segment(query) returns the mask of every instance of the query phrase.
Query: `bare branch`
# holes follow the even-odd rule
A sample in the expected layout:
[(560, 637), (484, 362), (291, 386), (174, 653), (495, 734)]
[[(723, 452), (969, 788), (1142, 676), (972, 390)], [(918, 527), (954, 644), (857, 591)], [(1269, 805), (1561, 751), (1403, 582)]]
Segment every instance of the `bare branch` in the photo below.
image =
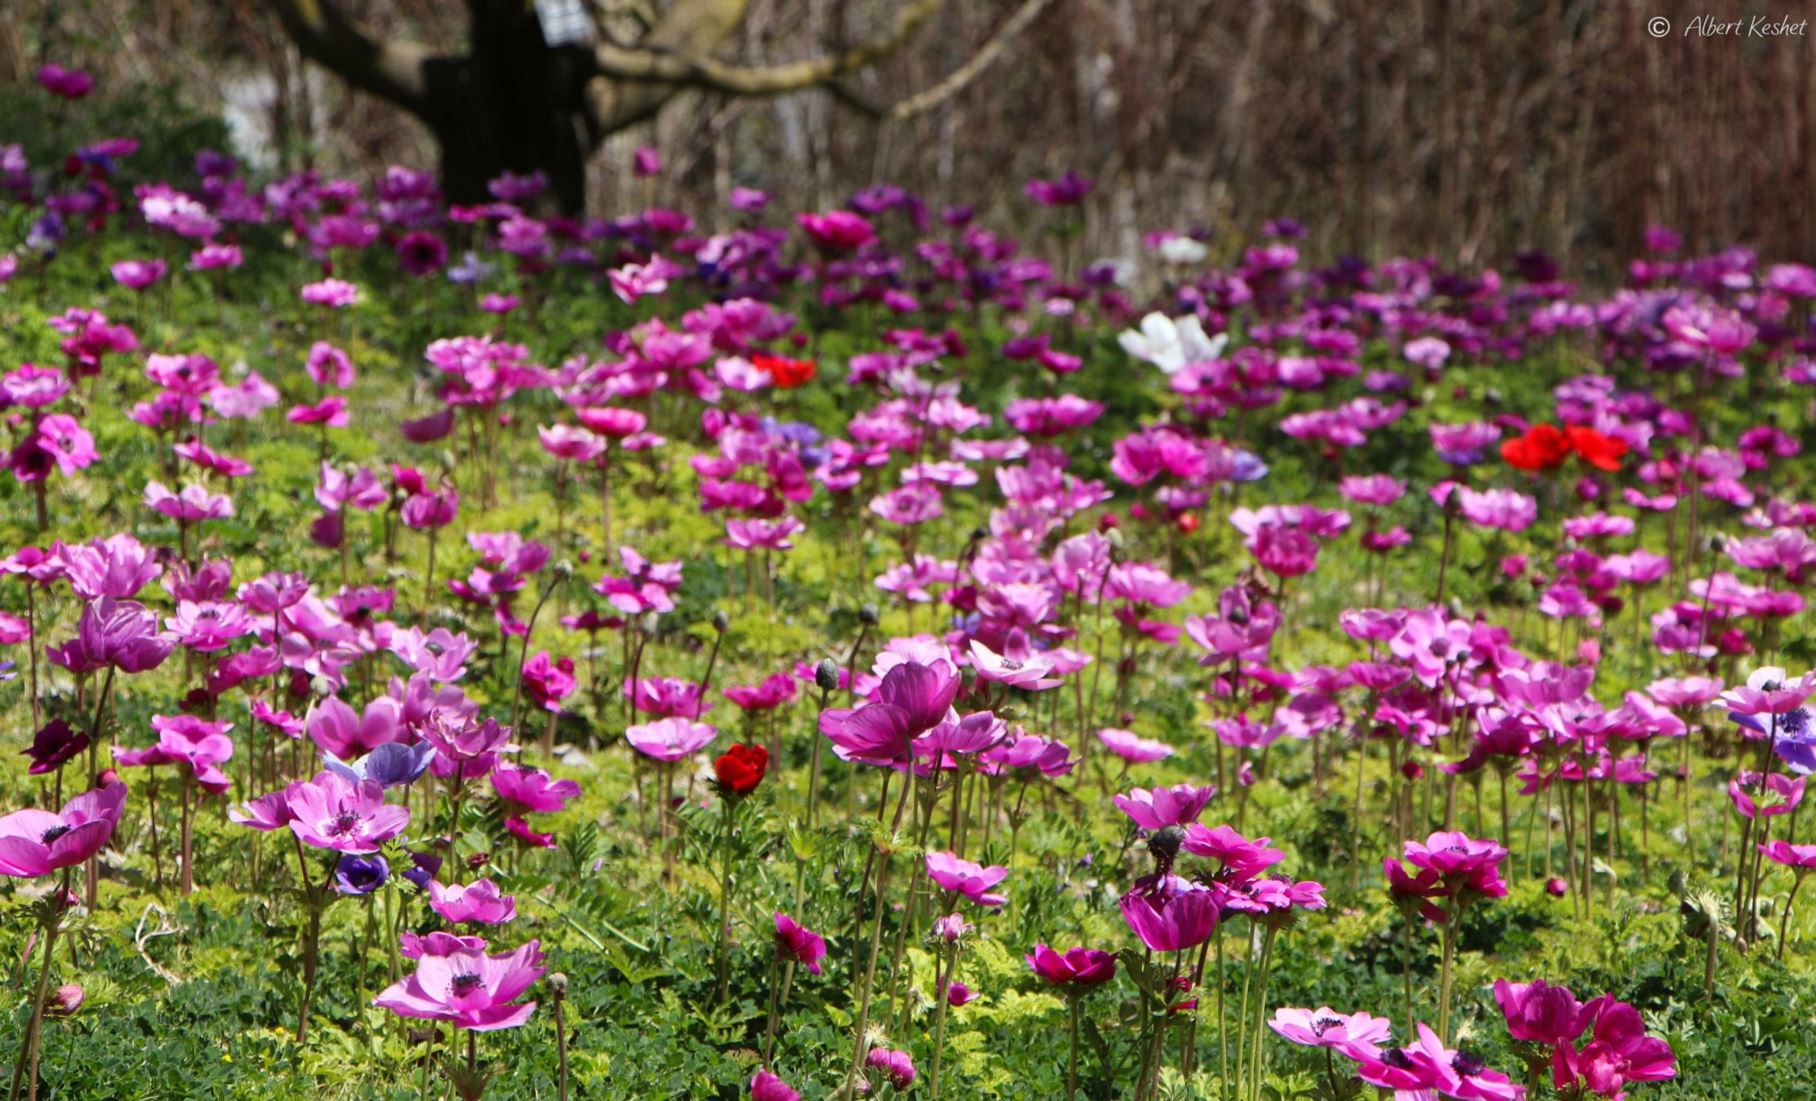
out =
[(596, 62), (602, 76), (636, 82), (711, 88), (732, 95), (761, 96), (782, 94), (819, 86), (883, 60), (903, 47), (923, 24), (943, 6), (945, 0), (918, 0), (902, 9), (890, 31), (835, 55), (772, 66), (751, 68), (721, 63), (711, 58), (693, 42), (674, 44), (651, 42), (657, 48), (625, 49), (604, 43), (596, 49)]
[(375, 40), (344, 16), (331, 0), (267, 0), (303, 56), (327, 68), (355, 86), (421, 116), (431, 109), (423, 67), (434, 55), (418, 44)]
[[(642, 42), (641, 50), (708, 55), (733, 35), (744, 19), (748, 0), (679, 0), (668, 9)], [(604, 76), (589, 81), (585, 91), (585, 110), (590, 141), (595, 145), (604, 136), (653, 117), (680, 88), (680, 83), (632, 82), (609, 79)], [(610, 46), (609, 40), (597, 49), (612, 48), (626, 53), (623, 47)]]
[(1011, 41), (1027, 29), (1049, 5), (1052, 0), (1024, 0), (1023, 4), (995, 31), (990, 39), (957, 69), (937, 84), (893, 106), (883, 116), (888, 121), (902, 121), (923, 113), (949, 100), (961, 92), (998, 60)]

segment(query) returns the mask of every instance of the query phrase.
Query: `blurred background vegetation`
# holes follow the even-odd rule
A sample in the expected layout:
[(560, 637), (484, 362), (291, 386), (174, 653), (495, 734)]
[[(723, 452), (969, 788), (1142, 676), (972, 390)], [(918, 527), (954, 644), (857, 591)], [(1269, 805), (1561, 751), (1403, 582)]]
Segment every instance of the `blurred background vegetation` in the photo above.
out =
[[(1504, 261), (1519, 248), (1543, 248), (1575, 270), (1614, 279), (1650, 222), (1679, 227), (1693, 250), (1744, 242), (1807, 258), (1816, 246), (1816, 54), (1811, 37), (1686, 36), (1692, 18), (1784, 14), (1766, 3), (1657, 0), (1045, 0), (950, 0), (929, 5), (890, 0), (237, 0), (10, 0), (0, 26), (0, 141), (43, 140), (58, 124), (25, 86), (43, 61), (87, 68), (97, 76), (104, 120), (147, 141), (147, 162), (161, 170), (200, 143), (227, 143), (261, 169), (378, 173), (388, 164), (434, 165), (437, 132), (420, 117), (305, 58), (280, 9), (340, 17), (377, 48), (403, 43), (427, 56), (462, 56), (565, 6), (590, 5), (582, 38), (754, 68), (831, 55), (885, 36), (910, 6), (932, 13), (876, 62), (781, 95), (749, 96), (691, 80), (663, 89), (648, 112), (621, 110), (584, 159), (586, 211), (605, 217), (655, 204), (720, 213), (733, 186), (762, 188), (785, 210), (829, 206), (872, 183), (900, 184), (937, 206), (963, 202), (1011, 227), (1036, 216), (1023, 182), (1072, 170), (1096, 182), (1084, 206), (1084, 257), (1130, 257), (1153, 228), (1199, 230), (1229, 248), (1272, 216), (1305, 223), (1313, 254), (1429, 253), (1462, 264)], [(436, 121), (445, 130), (479, 127), (499, 100), (544, 92), (563, 77), (559, 67), (513, 57), (517, 83)], [(721, 35), (659, 40), (666, 19), (696, 16), (691, 8), (729, 20)], [(659, 183), (633, 176), (633, 150), (656, 146), (667, 163)], [(945, 83), (942, 99), (897, 120), (877, 115)], [(997, 52), (969, 78), (950, 84), (989, 42)], [(1674, 24), (1666, 38), (1653, 37), (1646, 23), (1661, 14)]]

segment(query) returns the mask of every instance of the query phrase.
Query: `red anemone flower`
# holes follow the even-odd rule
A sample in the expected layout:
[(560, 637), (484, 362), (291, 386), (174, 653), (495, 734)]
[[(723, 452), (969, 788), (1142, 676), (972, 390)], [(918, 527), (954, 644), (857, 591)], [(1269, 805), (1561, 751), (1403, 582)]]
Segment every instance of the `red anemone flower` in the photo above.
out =
[(1562, 430), (1553, 425), (1539, 424), (1531, 427), (1521, 436), (1504, 442), (1501, 447), (1502, 458), (1510, 465), (1523, 471), (1538, 472), (1553, 469), (1561, 465), (1570, 455), (1572, 448), (1571, 441)]
[(797, 387), (812, 380), (818, 371), (813, 360), (801, 360), (765, 354), (758, 354), (752, 357), (752, 365), (770, 376), (777, 388), (788, 389)]
[(1609, 436), (1590, 428), (1572, 425), (1567, 430), (1570, 446), (1584, 461), (1599, 469), (1612, 472), (1620, 469), (1621, 459), (1629, 450), (1629, 444), (1624, 440)]

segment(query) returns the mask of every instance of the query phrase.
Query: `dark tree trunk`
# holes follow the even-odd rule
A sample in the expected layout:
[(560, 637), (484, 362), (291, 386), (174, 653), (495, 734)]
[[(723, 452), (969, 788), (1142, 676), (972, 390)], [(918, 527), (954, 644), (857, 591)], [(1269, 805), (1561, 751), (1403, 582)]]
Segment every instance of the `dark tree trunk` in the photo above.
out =
[(439, 144), (442, 186), (450, 202), (473, 204), (489, 201), (488, 183), (506, 171), (522, 175), (541, 171), (549, 178), (551, 198), (563, 213), (580, 214), (585, 201), (585, 163), (590, 143), (581, 125), (585, 110), (583, 92), (592, 61), (586, 50), (576, 47), (549, 48), (531, 6), (506, 0), (471, 0), (471, 54), (463, 58), (431, 60), (424, 68), (432, 114), (426, 119)]

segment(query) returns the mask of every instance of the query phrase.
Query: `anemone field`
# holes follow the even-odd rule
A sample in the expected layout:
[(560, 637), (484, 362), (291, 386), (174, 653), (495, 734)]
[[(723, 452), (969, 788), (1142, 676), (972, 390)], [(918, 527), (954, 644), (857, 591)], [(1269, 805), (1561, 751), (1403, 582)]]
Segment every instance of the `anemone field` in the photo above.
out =
[[(1427, 259), (1306, 257), (1288, 220), (1253, 235), (1154, 232), (1139, 257), (1092, 263), (1074, 255), (1084, 178), (1030, 181), (1011, 238), (972, 213), (879, 185), (826, 210), (788, 211), (741, 187), (724, 210), (649, 209), (604, 221), (548, 216), (539, 178), (500, 177), (483, 206), (444, 204), (430, 175), (256, 177), (218, 153), (171, 179), (138, 174), (134, 137), (87, 132), (85, 74), (48, 66), (39, 77), (67, 152), (0, 144), (1, 635), (8, 765), (0, 771), (0, 1051), (12, 1053), (9, 1098), (1196, 1098), (1795, 1098), (1816, 1091), (1810, 869), (1798, 817), (1816, 755), (1805, 589), (1816, 576), (1810, 410), (1816, 269), (1736, 248), (1696, 257), (1662, 226), (1616, 287), (1578, 284), (1541, 253), (1462, 272)], [(659, 200), (660, 155), (639, 159)]]

